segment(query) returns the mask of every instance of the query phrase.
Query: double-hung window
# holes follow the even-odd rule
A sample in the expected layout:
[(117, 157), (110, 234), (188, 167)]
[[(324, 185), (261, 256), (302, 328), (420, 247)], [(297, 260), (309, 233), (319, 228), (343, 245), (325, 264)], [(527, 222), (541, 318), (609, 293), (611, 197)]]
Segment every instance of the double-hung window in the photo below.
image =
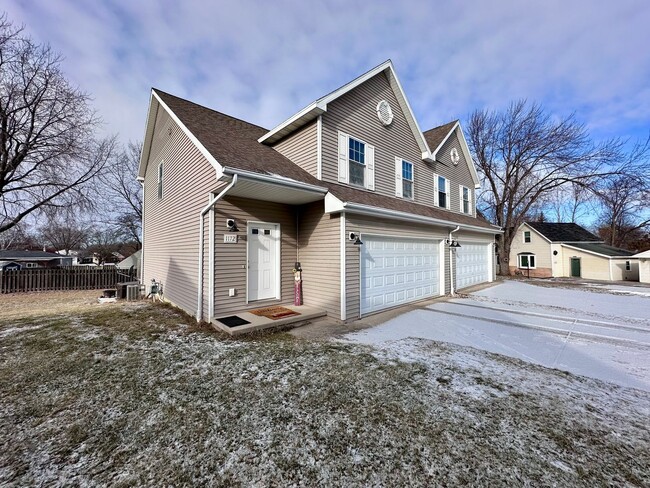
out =
[(531, 232), (529, 231), (524, 231), (523, 235), (524, 237), (524, 243), (531, 243)]
[(401, 197), (409, 199), (414, 199), (414, 169), (413, 164), (398, 157), (395, 157), (395, 193), (397, 197)]
[(365, 169), (366, 165), (365, 156), (365, 143), (361, 142), (350, 137), (349, 140), (349, 182), (354, 185), (365, 186)]
[(402, 189), (403, 197), (411, 199), (413, 198), (413, 164), (406, 161), (402, 161)]
[(439, 175), (434, 175), (434, 204), (439, 207), (449, 209), (449, 184), (448, 179), (444, 177)]
[(462, 213), (467, 214), (472, 214), (471, 205), (471, 194), (470, 189), (461, 185), (460, 188), (460, 195), (461, 199), (460, 204), (460, 209)]

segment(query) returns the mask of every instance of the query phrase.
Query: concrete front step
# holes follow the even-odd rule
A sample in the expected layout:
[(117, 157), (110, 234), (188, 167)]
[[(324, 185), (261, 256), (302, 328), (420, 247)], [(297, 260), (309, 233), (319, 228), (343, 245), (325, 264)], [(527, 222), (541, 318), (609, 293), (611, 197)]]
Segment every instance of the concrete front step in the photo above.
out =
[(307, 321), (328, 315), (325, 310), (307, 306), (281, 305), (284, 307), (299, 313), (301, 315), (295, 315), (274, 320), (263, 316), (259, 316), (248, 312), (242, 312), (229, 315), (235, 315), (251, 323), (240, 326), (229, 327), (218, 321), (219, 316), (212, 321), (212, 325), (218, 330), (223, 331), (233, 336), (244, 334), (260, 330), (290, 325), (297, 326)]

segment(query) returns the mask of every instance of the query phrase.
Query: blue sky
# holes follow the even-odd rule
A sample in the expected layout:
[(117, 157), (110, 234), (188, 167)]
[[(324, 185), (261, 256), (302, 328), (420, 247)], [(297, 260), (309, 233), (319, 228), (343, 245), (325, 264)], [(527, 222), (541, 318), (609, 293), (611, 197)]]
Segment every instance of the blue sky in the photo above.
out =
[(534, 99), (559, 116), (574, 112), (596, 139), (615, 137), (645, 138), (650, 130), (650, 0), (535, 1), (409, 1), (225, 1), (81, 0), (5, 0), (2, 7), (14, 23), (23, 24), (35, 39), (49, 43), (65, 57), (64, 69), (71, 80), (94, 97), (94, 105), (105, 122), (104, 131), (118, 133), (124, 141), (142, 139), (150, 90), (153, 86), (237, 117), (271, 128), (315, 99), (391, 58), (423, 131), (467, 114), (477, 108), (501, 109), (516, 98)]

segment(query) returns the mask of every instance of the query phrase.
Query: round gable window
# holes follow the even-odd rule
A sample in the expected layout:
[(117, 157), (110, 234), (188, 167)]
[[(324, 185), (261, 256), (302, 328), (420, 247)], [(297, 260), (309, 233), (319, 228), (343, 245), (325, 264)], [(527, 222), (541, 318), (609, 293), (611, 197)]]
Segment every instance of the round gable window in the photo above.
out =
[(450, 157), (452, 162), (454, 165), (458, 165), (460, 158), (459, 154), (456, 148), (452, 148), (450, 153)]
[(378, 103), (377, 108), (377, 114), (379, 119), (384, 126), (388, 126), (392, 123), (393, 119), (393, 113), (391, 108), (389, 104), (386, 100), (383, 100)]

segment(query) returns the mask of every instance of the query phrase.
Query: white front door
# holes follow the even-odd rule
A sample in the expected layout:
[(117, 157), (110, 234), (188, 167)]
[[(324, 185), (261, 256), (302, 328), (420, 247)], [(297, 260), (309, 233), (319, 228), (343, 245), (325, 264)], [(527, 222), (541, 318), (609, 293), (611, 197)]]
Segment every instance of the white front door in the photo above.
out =
[(248, 300), (251, 301), (274, 298), (279, 298), (279, 291), (278, 284), (280, 271), (279, 266), (279, 225), (264, 223), (248, 223), (248, 232), (247, 236), (248, 246)]

